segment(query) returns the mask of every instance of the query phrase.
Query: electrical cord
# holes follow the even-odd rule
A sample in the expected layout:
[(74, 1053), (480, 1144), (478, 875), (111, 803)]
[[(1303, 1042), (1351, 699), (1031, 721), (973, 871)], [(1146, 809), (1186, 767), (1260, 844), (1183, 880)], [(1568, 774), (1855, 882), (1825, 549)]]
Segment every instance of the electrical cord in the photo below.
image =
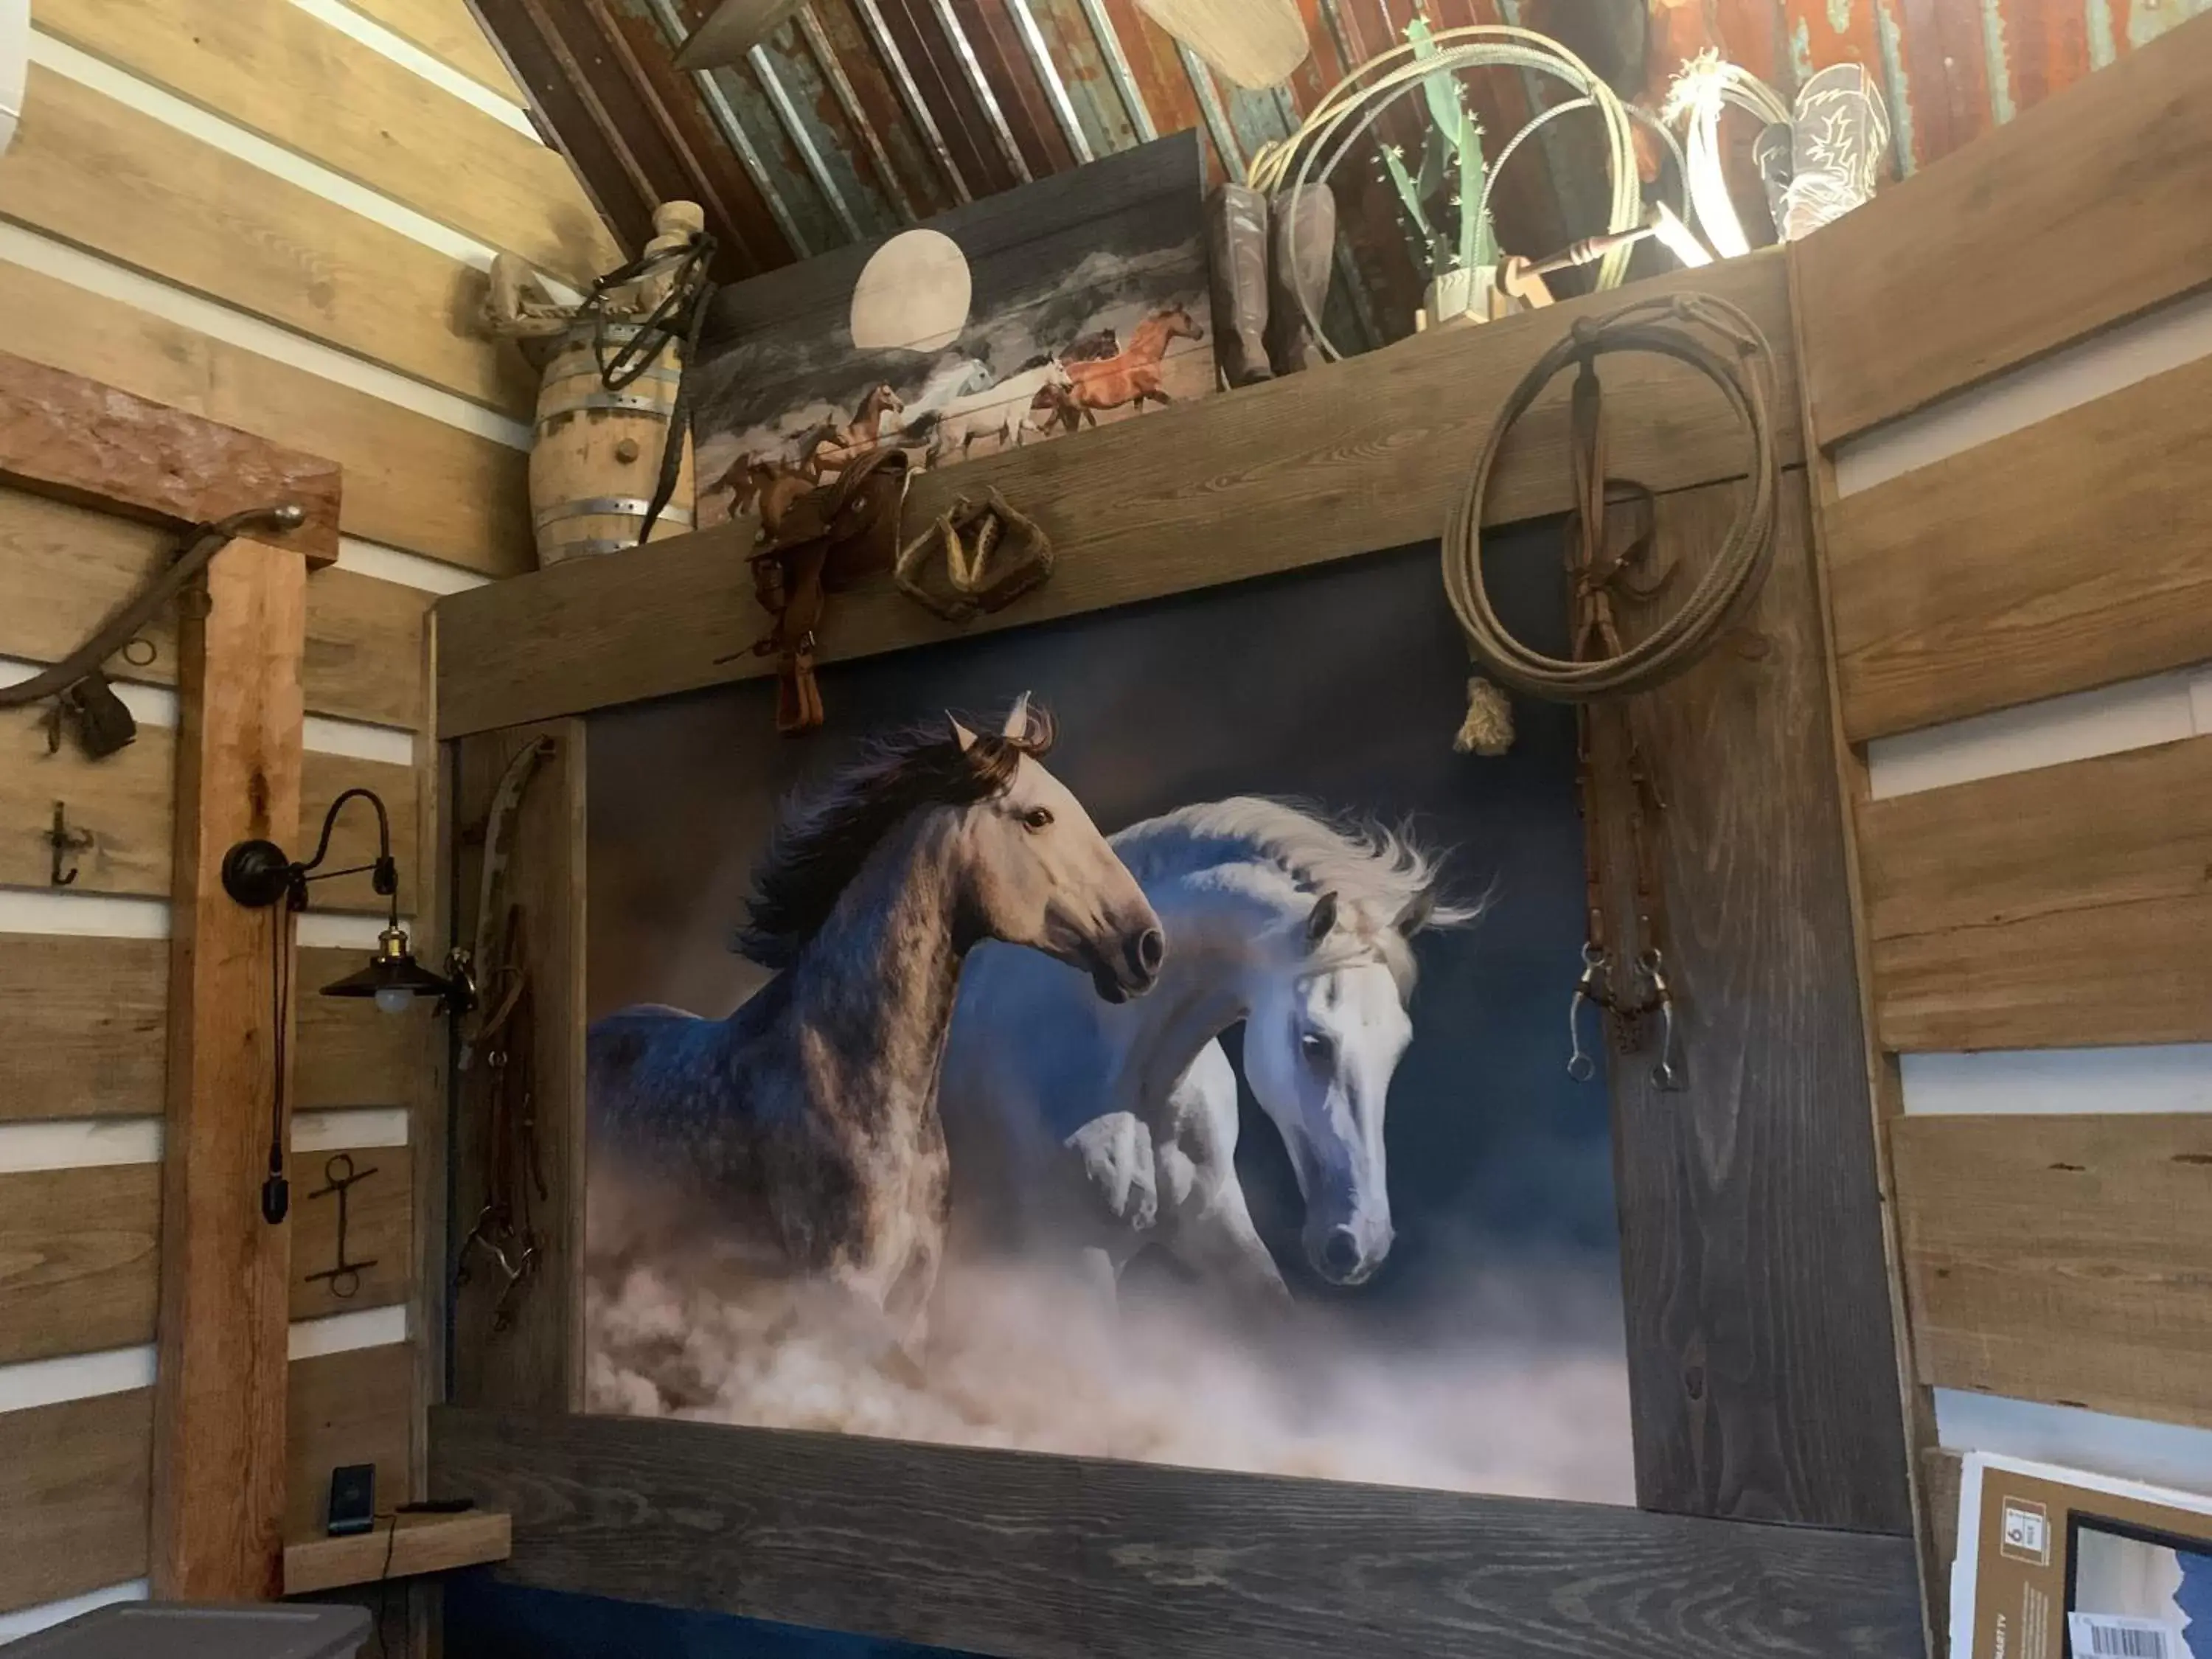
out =
[[(1544, 700), (1580, 703), (1647, 690), (1686, 671), (1742, 617), (1757, 596), (1771, 563), (1778, 477), (1771, 406), (1773, 369), (1771, 349), (1752, 319), (1735, 305), (1710, 295), (1685, 294), (1638, 301), (1603, 317), (1582, 319), (1521, 379), (1492, 424), (1443, 538), (1443, 574), (1447, 594), (1476, 661), (1507, 689)], [(1607, 487), (1596, 357), (1622, 350), (1656, 354), (1686, 363), (1715, 384), (1750, 438), (1750, 495), (1719, 550), (1684, 603), (1644, 639), (1610, 655), (1588, 659), (1552, 658), (1513, 637), (1492, 605), (1482, 568), (1481, 529), (1487, 492), (1499, 453), (1518, 420), (1564, 368), (1579, 364), (1572, 408), (1577, 501), (1586, 538), (1601, 538)], [(1598, 574), (1585, 566), (1577, 580), (1591, 582)]]

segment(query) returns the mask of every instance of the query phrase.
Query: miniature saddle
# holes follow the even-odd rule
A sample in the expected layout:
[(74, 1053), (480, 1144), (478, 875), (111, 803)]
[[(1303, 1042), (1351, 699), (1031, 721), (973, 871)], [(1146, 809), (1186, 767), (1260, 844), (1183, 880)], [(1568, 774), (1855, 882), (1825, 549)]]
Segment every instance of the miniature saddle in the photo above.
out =
[(763, 546), (750, 556), (758, 601), (775, 619), (772, 630), (752, 647), (755, 654), (778, 658), (777, 729), (785, 735), (799, 735), (820, 726), (824, 715), (814, 667), (818, 636), (829, 597), (873, 575), (892, 572), (901, 547), (901, 517), (908, 481), (908, 457), (903, 450), (887, 447), (858, 459), (833, 482), (793, 498), (763, 501)]

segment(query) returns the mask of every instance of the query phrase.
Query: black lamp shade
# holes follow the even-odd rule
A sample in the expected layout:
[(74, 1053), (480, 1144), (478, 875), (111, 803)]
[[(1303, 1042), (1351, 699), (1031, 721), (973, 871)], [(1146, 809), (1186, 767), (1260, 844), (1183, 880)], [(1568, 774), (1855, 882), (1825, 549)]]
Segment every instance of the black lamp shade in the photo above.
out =
[(366, 999), (394, 990), (416, 997), (446, 998), (454, 991), (451, 982), (419, 964), (412, 956), (404, 931), (395, 928), (386, 931), (380, 938), (379, 950), (365, 967), (322, 988), (321, 995)]

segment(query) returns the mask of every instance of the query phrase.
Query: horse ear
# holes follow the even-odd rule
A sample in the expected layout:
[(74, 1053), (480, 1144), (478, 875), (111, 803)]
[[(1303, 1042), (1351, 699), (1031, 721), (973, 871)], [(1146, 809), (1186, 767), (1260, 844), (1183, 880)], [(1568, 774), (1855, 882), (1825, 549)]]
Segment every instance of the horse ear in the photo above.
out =
[(1306, 921), (1305, 933), (1309, 946), (1316, 945), (1332, 932), (1336, 924), (1338, 909), (1338, 896), (1333, 890), (1323, 893), (1316, 902)]
[(946, 717), (954, 739), (963, 754), (971, 750), (977, 740), (976, 733), (967, 727), (957, 718), (948, 712)]
[(1002, 735), (1009, 740), (1019, 741), (1027, 738), (1030, 729), (1030, 707), (1031, 693), (1025, 690), (1018, 699), (1009, 712)]
[(1402, 936), (1410, 939), (1428, 925), (1437, 908), (1437, 899), (1434, 886), (1425, 888), (1410, 900), (1396, 918), (1394, 925)]

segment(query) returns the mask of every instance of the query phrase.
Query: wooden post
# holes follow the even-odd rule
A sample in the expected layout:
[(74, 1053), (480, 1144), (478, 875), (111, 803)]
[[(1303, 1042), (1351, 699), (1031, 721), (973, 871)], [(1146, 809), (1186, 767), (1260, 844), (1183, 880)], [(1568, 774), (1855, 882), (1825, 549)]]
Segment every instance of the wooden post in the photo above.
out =
[(156, 1597), (253, 1600), (281, 1595), (285, 1484), (289, 1225), (269, 1225), (260, 1210), (280, 1048), (275, 1000), (276, 964), (292, 962), (292, 919), (284, 908), (246, 910), (222, 891), (219, 872), (226, 850), (242, 838), (268, 838), (297, 855), (302, 752), (305, 564), (300, 551), (240, 539), (217, 553), (205, 576), (206, 614), (188, 602), (180, 625), (172, 959), (150, 1574)]

